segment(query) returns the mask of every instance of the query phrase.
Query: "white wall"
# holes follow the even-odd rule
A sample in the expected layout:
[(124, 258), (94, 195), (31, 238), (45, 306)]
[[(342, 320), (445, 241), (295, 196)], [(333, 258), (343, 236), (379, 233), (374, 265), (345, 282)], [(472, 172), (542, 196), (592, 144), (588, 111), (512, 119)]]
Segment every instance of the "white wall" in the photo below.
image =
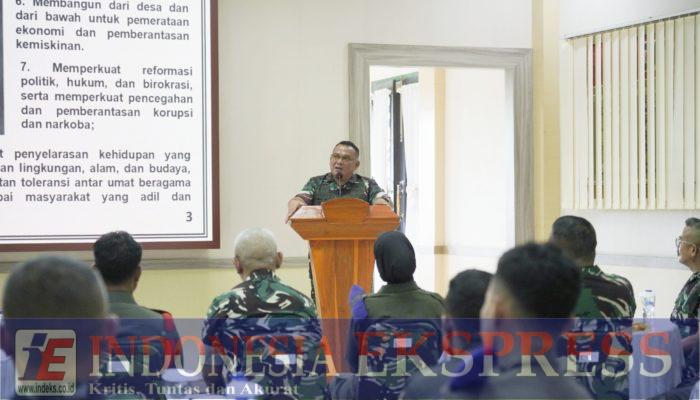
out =
[(445, 243), (452, 252), (463, 252), (472, 255), (488, 254), (499, 255), (514, 244), (514, 185), (513, 174), (514, 164), (513, 131), (507, 129), (505, 71), (501, 69), (446, 69), (445, 92)]
[[(283, 249), (290, 256), (306, 256), (307, 245), (289, 228), (281, 223), (287, 199), (303, 185), (307, 177), (326, 172), (328, 155), (333, 144), (348, 137), (348, 101), (347, 44), (353, 42), (451, 46), (514, 47), (527, 48), (531, 46), (531, 5), (529, 1), (513, 0), (441, 0), (428, 2), (419, 0), (293, 0), (228, 0), (220, 2), (221, 105), (222, 151), (222, 200), (223, 236), (225, 240), (247, 225), (265, 225), (277, 233)], [(229, 245), (219, 253), (231, 253)]]
[(681, 234), (685, 219), (692, 216), (700, 215), (699, 211), (653, 211), (635, 210), (624, 211), (564, 210), (563, 212), (581, 216), (589, 220), (596, 228), (599, 243), (597, 251), (608, 262), (614, 257), (627, 256), (638, 257), (637, 264), (647, 262), (644, 266), (653, 267), (671, 267), (686, 268), (677, 264), (674, 239)]
[(700, 0), (566, 0), (560, 2), (560, 16), (561, 36), (566, 37), (619, 27), (626, 25), (644, 22), (700, 8)]

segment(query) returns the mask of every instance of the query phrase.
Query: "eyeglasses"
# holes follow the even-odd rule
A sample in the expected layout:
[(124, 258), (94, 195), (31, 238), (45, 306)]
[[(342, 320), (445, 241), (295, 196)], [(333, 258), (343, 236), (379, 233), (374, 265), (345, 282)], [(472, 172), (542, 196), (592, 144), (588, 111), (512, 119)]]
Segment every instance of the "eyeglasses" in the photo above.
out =
[(677, 249), (679, 249), (681, 243), (685, 243), (689, 245), (697, 247), (698, 246), (694, 243), (688, 241), (682, 240), (682, 236), (681, 238), (680, 236), (675, 239), (675, 244)]
[(335, 162), (339, 161), (339, 160), (345, 163), (345, 162), (349, 162), (356, 161), (350, 157), (352, 156), (346, 155), (342, 155), (337, 153), (333, 153), (330, 157)]

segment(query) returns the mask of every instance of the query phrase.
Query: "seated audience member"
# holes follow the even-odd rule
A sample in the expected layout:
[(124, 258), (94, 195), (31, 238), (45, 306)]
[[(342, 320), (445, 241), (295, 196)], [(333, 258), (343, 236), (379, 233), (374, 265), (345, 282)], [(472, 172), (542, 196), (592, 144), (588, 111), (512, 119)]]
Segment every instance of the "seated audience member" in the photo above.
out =
[[(95, 378), (91, 376), (93, 364), (91, 337), (113, 335), (116, 323), (108, 317), (107, 301), (105, 288), (99, 276), (84, 263), (70, 258), (53, 256), (42, 256), (20, 265), (14, 269), (5, 283), (3, 299), (4, 324), (2, 342), (3, 350), (16, 360), (19, 355), (15, 353), (15, 341), (21, 338), (14, 334), (22, 330), (69, 330), (75, 334), (76, 363), (67, 367), (75, 367), (75, 394), (71, 397), (64, 397), (66, 393), (58, 393), (54, 396), (44, 392), (33, 395), (24, 394), (16, 397), (21, 399), (72, 398), (76, 399), (91, 398), (108, 398), (101, 393), (94, 393), (90, 388)], [(26, 345), (32, 350), (32, 343), (37, 340), (37, 346), (46, 345), (47, 337), (35, 334)], [(56, 365), (49, 366), (50, 370), (60, 371), (60, 359), (55, 359)], [(28, 371), (18, 371), (19, 376), (23, 376)]]
[(550, 242), (561, 249), (565, 255), (575, 263), (581, 271), (582, 279), (582, 289), (574, 313), (577, 318), (572, 332), (595, 332), (597, 340), (591, 340), (590, 336), (576, 335), (576, 346), (578, 351), (592, 352), (598, 355), (598, 360), (594, 362), (583, 362), (574, 359), (578, 372), (585, 372), (589, 375), (580, 378), (597, 398), (616, 399), (625, 399), (629, 397), (628, 363), (633, 361), (627, 356), (609, 356), (601, 349), (602, 339), (610, 332), (618, 332), (622, 334), (612, 336), (615, 342), (613, 347), (628, 354), (632, 353), (631, 326), (636, 307), (633, 289), (629, 281), (625, 278), (617, 275), (604, 273), (595, 263), (597, 241), (595, 229), (590, 222), (583, 218), (575, 216), (562, 216), (553, 223)]
[(685, 365), (681, 382), (674, 390), (654, 398), (665, 399), (688, 399), (693, 387), (698, 380), (699, 365), (698, 338), (698, 324), (697, 319), (699, 314), (700, 300), (700, 218), (688, 218), (685, 222), (685, 226), (680, 236), (676, 238), (676, 248), (679, 262), (687, 267), (692, 273), (677, 296), (671, 315), (671, 320), (678, 326), (680, 330), (685, 358)]
[[(135, 335), (139, 337), (152, 337), (164, 354), (164, 361), (170, 360), (169, 365), (174, 366), (174, 358), (177, 354), (179, 336), (172, 317), (168, 312), (150, 309), (137, 304), (134, 298), (134, 293), (138, 285), (142, 271), (140, 264), (142, 255), (142, 247), (130, 234), (124, 231), (114, 231), (103, 235), (93, 244), (94, 267), (98, 270), (107, 286), (110, 312), (116, 314), (120, 319), (118, 338), (127, 338)], [(161, 338), (168, 342), (161, 342)]]
[(410, 242), (403, 233), (396, 231), (382, 233), (375, 242), (374, 251), (377, 266), (381, 279), (386, 283), (377, 293), (363, 296), (360, 304), (353, 307), (354, 317), (379, 318), (440, 318), (444, 311), (444, 302), (439, 294), (426, 291), (418, 287), (412, 276), (416, 269), (415, 252)]
[(169, 313), (156, 311), (137, 304), (133, 295), (138, 285), (142, 271), (140, 264), (142, 255), (142, 247), (130, 234), (124, 231), (114, 231), (101, 236), (93, 245), (94, 267), (99, 271), (107, 286), (109, 301), (110, 311), (121, 318), (145, 318), (164, 319), (164, 323), (170, 325), (172, 317)]
[(401, 397), (407, 399), (427, 399), (434, 396), (435, 388), (443, 385), (451, 379), (447, 374), (453, 372), (463, 370), (462, 358), (471, 351), (481, 346), (479, 331), (479, 318), (487, 290), (492, 274), (481, 270), (471, 269), (460, 272), (450, 281), (449, 288), (445, 301), (445, 318), (443, 324), (445, 347), (442, 362), (433, 368), (435, 376), (414, 375), (409, 382)]
[[(133, 297), (141, 277), (141, 256), (143, 252), (139, 243), (127, 232), (117, 231), (104, 234), (92, 245), (95, 266), (106, 283), (110, 312), (119, 316), (119, 327), (117, 331), (117, 344), (132, 360), (133, 377), (128, 373), (117, 374), (113, 377), (103, 377), (103, 383), (111, 386), (127, 385), (141, 393), (147, 393), (149, 398), (159, 398), (163, 396), (151, 395), (153, 385), (163, 383), (158, 376), (151, 374), (163, 368), (176, 366), (175, 358), (180, 352), (179, 342), (180, 338), (171, 314), (167, 312), (154, 310), (139, 305)], [(148, 349), (148, 363), (144, 358)], [(115, 363), (119, 358), (113, 358)]]
[[(356, 393), (362, 398), (396, 398), (406, 384), (407, 376), (396, 376), (403, 374), (388, 372), (386, 377), (372, 377), (370, 371), (364, 372), (366, 368), (396, 368), (402, 351), (399, 346), (413, 347), (414, 343), (420, 343), (417, 354), (426, 366), (435, 365), (439, 359), (441, 347), (440, 319), (444, 311), (444, 303), (440, 295), (420, 289), (412, 277), (416, 267), (415, 253), (409, 240), (401, 232), (394, 231), (381, 234), (375, 242), (374, 252), (378, 269), (381, 277), (386, 283), (377, 293), (358, 297), (351, 300), (353, 315), (346, 358), (353, 372), (358, 373), (358, 379)], [(416, 371), (417, 367), (409, 361), (406, 375)], [(359, 349), (367, 349), (365, 354)]]
[[(208, 351), (204, 377), (209, 384), (220, 388), (237, 380), (250, 381), (249, 394), (258, 394), (263, 398), (320, 398), (325, 397), (325, 365), (319, 354), (322, 335), (315, 305), (308, 297), (280, 281), (274, 272), (282, 265), (283, 255), (277, 249), (277, 245), (271, 232), (265, 229), (253, 228), (241, 232), (235, 240), (235, 251), (234, 266), (243, 282), (215, 298), (209, 307), (203, 333), (203, 339)], [(211, 355), (219, 356), (217, 362), (212, 365)]]
[(485, 346), (479, 351), (473, 351), (469, 369), (465, 368), (465, 373), (459, 374), (440, 386), (434, 388), (431, 398), (470, 398), (493, 399), (519, 398), (524, 399), (579, 398), (590, 398), (590, 394), (574, 379), (566, 375), (553, 342), (556, 337), (565, 329), (578, 298), (581, 286), (579, 269), (555, 247), (550, 245), (527, 244), (508, 251), (499, 260), (496, 273), (491, 280), (481, 312), (481, 333)]
[[(458, 352), (480, 346), (479, 327), (480, 311), (483, 305), (487, 288), (492, 277), (491, 273), (474, 269), (470, 269), (458, 273), (450, 282), (448, 292), (445, 300), (446, 334), (451, 341), (450, 346), (447, 350)], [(470, 338), (454, 335), (449, 335), (449, 332), (466, 332), (470, 334)], [(469, 339), (465, 343), (463, 339)]]

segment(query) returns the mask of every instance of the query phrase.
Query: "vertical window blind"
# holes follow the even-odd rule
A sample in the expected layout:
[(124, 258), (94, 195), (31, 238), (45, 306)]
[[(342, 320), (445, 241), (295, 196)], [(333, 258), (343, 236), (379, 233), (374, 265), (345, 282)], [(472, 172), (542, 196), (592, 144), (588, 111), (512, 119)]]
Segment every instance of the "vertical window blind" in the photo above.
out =
[(700, 16), (694, 14), (672, 19), (573, 38), (563, 42), (561, 65), (561, 82), (562, 209), (700, 209), (700, 159), (700, 100)]

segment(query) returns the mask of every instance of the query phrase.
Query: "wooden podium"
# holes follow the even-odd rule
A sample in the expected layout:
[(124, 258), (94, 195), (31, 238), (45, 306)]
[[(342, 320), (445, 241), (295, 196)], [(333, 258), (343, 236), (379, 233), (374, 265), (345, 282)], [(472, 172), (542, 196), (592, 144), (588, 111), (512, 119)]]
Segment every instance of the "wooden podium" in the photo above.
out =
[(313, 277), (319, 311), (321, 318), (351, 318), (348, 302), (348, 295), (352, 285), (357, 284), (364, 288), (367, 293), (371, 293), (374, 261), (373, 245), (375, 240), (381, 233), (394, 230), (399, 224), (399, 218), (388, 206), (382, 205), (371, 206), (362, 200), (350, 198), (339, 198), (327, 202), (320, 206), (303, 206), (291, 217), (291, 226), (301, 237), (310, 242)]
[(291, 217), (291, 226), (299, 235), (310, 243), (312, 270), (318, 310), (323, 321), (324, 335), (329, 338), (332, 352), (341, 356), (333, 358), (342, 360), (345, 339), (348, 333), (346, 322), (351, 316), (348, 300), (349, 290), (354, 283), (360, 286), (368, 293), (372, 292), (374, 257), (373, 248), (375, 239), (382, 233), (396, 229), (399, 225), (399, 217), (386, 205), (370, 205), (362, 200), (350, 198), (339, 198), (324, 203), (320, 206), (303, 206)]

